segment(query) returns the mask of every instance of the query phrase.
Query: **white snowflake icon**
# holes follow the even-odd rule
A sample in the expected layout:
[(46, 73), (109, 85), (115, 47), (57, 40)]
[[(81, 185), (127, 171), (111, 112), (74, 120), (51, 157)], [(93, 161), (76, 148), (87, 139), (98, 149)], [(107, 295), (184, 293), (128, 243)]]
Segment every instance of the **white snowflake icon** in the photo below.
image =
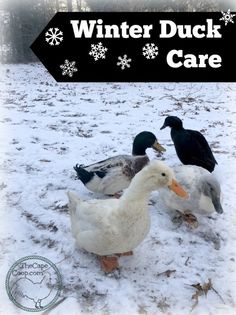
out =
[(225, 23), (226, 26), (230, 21), (230, 23), (234, 23), (233, 18), (235, 15), (236, 14), (231, 14), (230, 10), (229, 8), (227, 12), (225, 12), (221, 11), (221, 12), (223, 16), (223, 17), (218, 20), (223, 20)]
[(156, 58), (156, 57), (158, 54), (158, 47), (153, 43), (147, 43), (142, 49), (143, 52), (143, 56), (147, 58), (148, 59), (152, 59)]
[(91, 49), (89, 53), (89, 55), (93, 56), (95, 61), (99, 60), (100, 59), (105, 59), (106, 57), (106, 55), (105, 55), (108, 49), (105, 47), (103, 45), (100, 41), (98, 44), (91, 44)]
[(69, 75), (67, 76), (72, 77), (75, 71), (76, 73), (78, 70), (75, 66), (75, 61), (70, 62), (70, 61), (66, 59), (64, 63), (65, 64), (60, 65), (60, 67), (63, 71), (62, 74), (63, 76), (65, 75)]
[(59, 45), (63, 40), (63, 32), (58, 28), (49, 28), (47, 32), (45, 34), (45, 39), (48, 44), (52, 46), (57, 45)]
[(128, 68), (130, 68), (130, 61), (131, 63), (132, 59), (128, 58), (126, 54), (122, 57), (120, 55), (118, 58), (119, 61), (117, 62), (117, 66), (121, 66), (122, 71), (123, 70), (127, 67)]

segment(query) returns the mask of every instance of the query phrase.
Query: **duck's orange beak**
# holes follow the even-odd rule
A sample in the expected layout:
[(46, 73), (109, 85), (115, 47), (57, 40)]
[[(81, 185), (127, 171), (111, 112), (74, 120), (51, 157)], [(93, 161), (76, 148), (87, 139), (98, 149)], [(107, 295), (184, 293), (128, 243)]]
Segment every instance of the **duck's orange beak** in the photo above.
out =
[(184, 199), (188, 198), (188, 194), (177, 181), (173, 179), (171, 185), (169, 185), (169, 188), (179, 196), (182, 198), (186, 198)]

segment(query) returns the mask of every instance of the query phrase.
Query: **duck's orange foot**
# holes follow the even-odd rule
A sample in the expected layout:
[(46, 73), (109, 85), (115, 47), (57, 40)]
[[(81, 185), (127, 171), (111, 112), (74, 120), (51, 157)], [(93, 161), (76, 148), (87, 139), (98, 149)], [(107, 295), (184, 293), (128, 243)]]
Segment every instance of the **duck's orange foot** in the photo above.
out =
[(128, 252), (115, 254), (119, 257), (125, 256), (129, 256), (133, 255), (133, 251), (128, 251)]
[(192, 228), (197, 228), (199, 225), (198, 221), (196, 216), (190, 213), (184, 213), (183, 216), (183, 220)]
[(184, 221), (190, 228), (197, 228), (199, 224), (196, 216), (189, 212), (182, 213), (181, 211), (177, 210), (176, 209), (177, 214), (172, 220), (172, 221), (180, 226)]
[(109, 273), (118, 268), (119, 266), (118, 262), (118, 258), (114, 256), (98, 256), (101, 266), (102, 270), (107, 273)]

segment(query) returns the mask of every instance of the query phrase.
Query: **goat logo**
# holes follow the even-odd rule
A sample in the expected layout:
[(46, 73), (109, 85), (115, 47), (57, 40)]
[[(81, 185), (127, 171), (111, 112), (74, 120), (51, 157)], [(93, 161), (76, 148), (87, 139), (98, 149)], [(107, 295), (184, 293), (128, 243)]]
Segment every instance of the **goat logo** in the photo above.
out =
[(12, 265), (7, 274), (6, 281), (6, 290), (11, 301), (17, 306), (23, 310), (33, 312), (42, 311), (51, 307), (56, 303), (60, 293), (62, 285), (61, 275), (57, 267), (49, 260), (40, 256), (28, 256), (18, 260)]

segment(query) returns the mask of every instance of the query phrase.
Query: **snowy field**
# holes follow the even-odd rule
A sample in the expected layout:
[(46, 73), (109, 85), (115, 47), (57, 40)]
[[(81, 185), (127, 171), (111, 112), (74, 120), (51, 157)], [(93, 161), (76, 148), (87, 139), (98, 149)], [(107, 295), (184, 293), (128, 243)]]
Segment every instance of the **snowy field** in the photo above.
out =
[[(149, 315), (159, 314), (174, 315), (221, 315), (236, 314), (236, 211), (235, 207), (236, 181), (236, 84), (193, 84), (189, 83), (153, 84), (121, 84), (117, 83), (101, 84), (58, 84), (39, 64), (29, 65), (6, 65), (0, 67), (0, 95), (1, 105), (0, 128), (0, 175), (0, 196), (1, 200), (0, 223), (0, 265), (1, 271), (0, 294), (0, 314), (27, 314), (9, 301), (4, 285), (6, 274), (12, 264), (21, 257), (37, 254), (46, 257), (56, 264), (63, 278), (63, 290), (59, 299), (61, 303), (43, 314), (57, 315), (68, 314), (134, 315), (138, 314)], [(214, 172), (222, 185), (224, 214), (214, 214), (209, 218), (198, 216), (200, 226), (195, 231), (184, 225), (177, 227), (171, 220), (170, 214), (159, 200), (157, 191), (152, 194), (150, 201), (151, 230), (142, 244), (135, 249), (133, 256), (120, 258), (120, 271), (109, 275), (103, 273), (95, 256), (76, 248), (70, 230), (66, 191), (72, 190), (85, 199), (98, 197), (87, 190), (75, 177), (73, 167), (76, 163), (89, 164), (117, 154), (131, 153), (133, 137), (142, 130), (153, 131), (162, 145), (167, 149), (162, 158), (170, 166), (180, 164), (171, 141), (169, 128), (159, 131), (166, 115), (176, 115), (183, 119), (185, 127), (201, 131), (209, 141), (219, 165)], [(208, 282), (211, 278), (212, 286), (205, 295), (192, 286), (199, 283), (203, 288)], [(150, 148), (148, 154), (150, 158), (157, 158)], [(218, 239), (211, 239), (210, 234), (216, 234)], [(199, 295), (197, 304), (194, 295)]]

